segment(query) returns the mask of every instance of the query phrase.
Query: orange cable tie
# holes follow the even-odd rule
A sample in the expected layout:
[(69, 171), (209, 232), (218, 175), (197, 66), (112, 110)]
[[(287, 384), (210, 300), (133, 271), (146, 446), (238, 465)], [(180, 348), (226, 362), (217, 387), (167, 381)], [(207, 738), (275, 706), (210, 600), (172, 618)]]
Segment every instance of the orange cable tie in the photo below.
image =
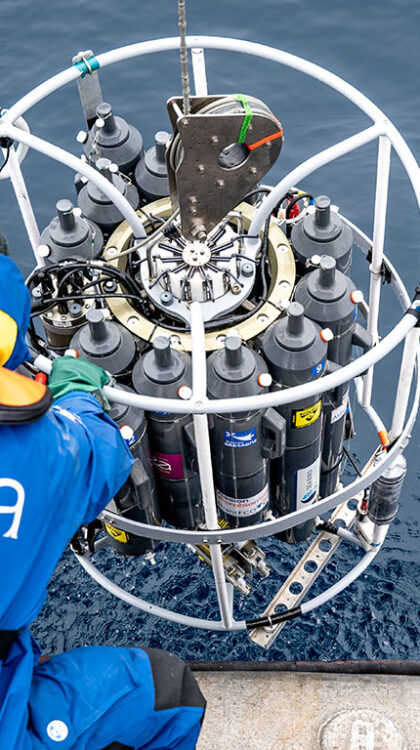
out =
[(283, 136), (283, 131), (281, 128), (280, 130), (254, 143), (249, 145), (247, 144), (248, 149), (252, 151), (253, 150), (265, 144), (266, 143), (276, 139)]

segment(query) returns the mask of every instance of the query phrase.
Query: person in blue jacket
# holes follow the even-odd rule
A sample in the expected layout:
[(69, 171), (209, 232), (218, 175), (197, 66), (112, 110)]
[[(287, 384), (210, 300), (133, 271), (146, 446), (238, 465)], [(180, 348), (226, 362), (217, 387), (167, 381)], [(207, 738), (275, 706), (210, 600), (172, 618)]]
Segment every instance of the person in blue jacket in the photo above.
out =
[(0, 711), (0, 750), (35, 750), (57, 748), (61, 750), (114, 750), (161, 749), (192, 750), (196, 745), (206, 704), (188, 667), (177, 657), (161, 650), (94, 646), (76, 649), (39, 663), (40, 651), (28, 628), (43, 607), (47, 583), (65, 546), (80, 525), (92, 521), (124, 483), (130, 472), (132, 459), (115, 423), (107, 416), (95, 395), (108, 380), (107, 373), (84, 360), (71, 360), (71, 384), (65, 356), (54, 361), (48, 387), (13, 371), (30, 357), (24, 339), (29, 320), (30, 299), (21, 274), (10, 259), (0, 255)]

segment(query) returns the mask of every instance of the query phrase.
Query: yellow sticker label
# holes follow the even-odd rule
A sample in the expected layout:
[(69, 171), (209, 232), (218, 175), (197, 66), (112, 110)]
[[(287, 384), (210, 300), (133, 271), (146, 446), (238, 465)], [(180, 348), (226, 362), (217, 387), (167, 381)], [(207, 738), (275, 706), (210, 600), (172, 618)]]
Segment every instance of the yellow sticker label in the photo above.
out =
[(322, 403), (321, 398), (318, 402), (310, 406), (300, 410), (292, 410), (292, 427), (297, 428), (302, 428), (310, 425), (317, 421), (321, 413)]
[(118, 529), (106, 523), (104, 525), (106, 530), (110, 536), (112, 536), (115, 540), (124, 544), (129, 541), (129, 537), (127, 533), (123, 530)]

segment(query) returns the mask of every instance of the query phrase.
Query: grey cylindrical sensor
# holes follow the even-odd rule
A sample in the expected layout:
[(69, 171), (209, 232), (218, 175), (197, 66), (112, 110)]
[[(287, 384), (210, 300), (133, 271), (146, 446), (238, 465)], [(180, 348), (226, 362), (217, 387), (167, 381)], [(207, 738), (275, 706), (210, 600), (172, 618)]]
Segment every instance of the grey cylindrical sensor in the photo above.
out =
[(374, 524), (381, 525), (389, 524), (397, 514), (398, 510), (400, 496), (404, 479), (407, 471), (407, 464), (404, 455), (399, 455), (390, 466), (386, 468), (383, 474), (372, 484), (369, 497), (368, 506), (368, 517)]

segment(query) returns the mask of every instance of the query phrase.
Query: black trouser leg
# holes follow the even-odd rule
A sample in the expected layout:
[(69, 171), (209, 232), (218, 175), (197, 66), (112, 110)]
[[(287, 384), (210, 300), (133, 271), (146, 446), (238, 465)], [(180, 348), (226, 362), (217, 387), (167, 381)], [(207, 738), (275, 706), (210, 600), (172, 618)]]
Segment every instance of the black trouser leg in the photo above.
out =
[(190, 669), (186, 663), (176, 655), (159, 649), (149, 648), (142, 648), (147, 653), (151, 665), (155, 690), (155, 711), (176, 708), (183, 706), (205, 708), (206, 702)]
[[(159, 649), (147, 648), (142, 648), (147, 654), (151, 665), (154, 685), (155, 697), (154, 711), (183, 707), (197, 707), (205, 709), (206, 702), (190, 669), (186, 663), (174, 654)], [(102, 750), (136, 750), (115, 741)]]

